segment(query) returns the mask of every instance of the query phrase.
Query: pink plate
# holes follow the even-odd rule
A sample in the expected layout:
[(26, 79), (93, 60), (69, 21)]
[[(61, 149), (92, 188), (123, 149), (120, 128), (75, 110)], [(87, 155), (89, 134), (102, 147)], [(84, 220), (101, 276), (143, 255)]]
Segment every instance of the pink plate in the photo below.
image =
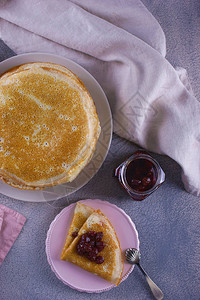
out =
[[(115, 285), (93, 274), (88, 272), (69, 262), (63, 261), (60, 258), (61, 253), (73, 215), (74, 209), (76, 202), (63, 209), (63, 210), (59, 213), (51, 224), (47, 234), (46, 245), (46, 250), (47, 258), (52, 270), (59, 279), (65, 284), (81, 292), (98, 293), (109, 290), (115, 286)], [(123, 254), (127, 248), (132, 247), (139, 249), (139, 243), (138, 234), (135, 225), (127, 214), (123, 210), (108, 202), (95, 199), (81, 200), (80, 202), (89, 206), (95, 209), (99, 209), (108, 217), (114, 228), (118, 237)], [(134, 267), (127, 263), (124, 258), (124, 267), (122, 281), (124, 281), (133, 270)]]

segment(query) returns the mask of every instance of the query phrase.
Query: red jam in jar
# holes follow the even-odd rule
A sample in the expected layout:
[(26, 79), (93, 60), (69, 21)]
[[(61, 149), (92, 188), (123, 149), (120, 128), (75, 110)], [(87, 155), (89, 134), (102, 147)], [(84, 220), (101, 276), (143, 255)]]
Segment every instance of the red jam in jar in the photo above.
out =
[(157, 171), (153, 163), (143, 158), (139, 158), (130, 162), (127, 167), (125, 177), (126, 175), (126, 180), (129, 186), (133, 189), (137, 191), (146, 191), (152, 188), (155, 184), (157, 180)]
[(121, 185), (122, 185), (133, 199), (139, 201), (144, 199), (150, 195), (153, 192), (163, 183), (165, 179), (165, 175), (163, 171), (157, 161), (147, 152), (142, 150), (138, 150), (129, 158), (120, 165), (115, 171), (115, 176), (117, 176)]

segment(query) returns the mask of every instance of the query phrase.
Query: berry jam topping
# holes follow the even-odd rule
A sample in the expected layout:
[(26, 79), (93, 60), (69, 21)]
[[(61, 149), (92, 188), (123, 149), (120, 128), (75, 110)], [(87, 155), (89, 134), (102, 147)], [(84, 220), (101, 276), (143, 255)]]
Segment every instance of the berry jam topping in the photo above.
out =
[(77, 251), (78, 254), (82, 256), (86, 256), (89, 260), (98, 264), (102, 264), (104, 262), (104, 258), (101, 256), (99, 255), (98, 257), (99, 252), (100, 252), (104, 249), (105, 245), (105, 244), (102, 240), (103, 236), (103, 232), (100, 232), (90, 231), (86, 233), (82, 235), (81, 235), (78, 243), (76, 247)]
[(152, 162), (146, 159), (145, 159), (139, 158), (141, 159), (136, 159), (130, 162), (127, 167), (126, 172), (126, 179), (130, 187), (135, 190), (140, 192), (149, 190), (150, 189), (155, 185), (157, 178), (157, 171), (155, 167)]
[(98, 256), (95, 261), (97, 264), (102, 264), (104, 262), (104, 258), (102, 256)]
[(74, 231), (71, 236), (75, 238), (76, 237), (78, 236), (78, 232), (76, 231)]

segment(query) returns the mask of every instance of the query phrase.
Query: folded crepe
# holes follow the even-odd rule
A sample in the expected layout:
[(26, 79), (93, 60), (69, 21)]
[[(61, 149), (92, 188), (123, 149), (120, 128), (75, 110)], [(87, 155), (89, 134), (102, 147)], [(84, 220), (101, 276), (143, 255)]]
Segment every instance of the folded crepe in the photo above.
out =
[[(74, 240), (69, 246), (65, 252), (65, 260), (73, 263), (84, 269), (105, 279), (111, 282), (116, 285), (120, 283), (122, 275), (123, 269), (123, 259), (119, 241), (115, 232), (115, 231), (107, 217), (99, 210), (91, 214), (86, 221), (79, 231), (77, 236)], [(103, 232), (103, 237), (102, 241), (105, 243), (105, 248), (99, 254), (104, 258), (104, 262), (100, 264), (90, 260), (84, 256), (80, 256), (77, 252), (77, 246), (80, 236), (90, 231), (99, 232)]]
[[(66, 257), (65, 253), (70, 244), (72, 243), (76, 236), (76, 234), (78, 235), (78, 233), (80, 229), (83, 225), (89, 216), (95, 211), (94, 209), (83, 204), (79, 202), (76, 205), (74, 212), (73, 218), (67, 235), (64, 247), (63, 248), (61, 256), (61, 259), (65, 261)], [(77, 233), (75, 234), (73, 233)]]
[[(122, 252), (120, 247), (120, 243), (118, 239), (115, 231), (108, 218), (99, 210), (95, 211), (95, 210), (79, 202), (78, 201), (75, 208), (73, 217), (61, 256), (61, 259), (68, 261), (75, 264), (80, 267), (111, 282), (116, 285), (120, 283), (122, 275), (123, 269), (123, 261)], [(77, 250), (77, 246), (80, 241), (81, 236), (90, 232), (101, 233), (103, 237), (101, 241), (105, 245), (103, 249), (98, 254), (103, 257), (104, 261), (99, 264), (94, 261), (89, 260), (88, 257), (79, 254)], [(77, 233), (74, 236), (73, 233)]]

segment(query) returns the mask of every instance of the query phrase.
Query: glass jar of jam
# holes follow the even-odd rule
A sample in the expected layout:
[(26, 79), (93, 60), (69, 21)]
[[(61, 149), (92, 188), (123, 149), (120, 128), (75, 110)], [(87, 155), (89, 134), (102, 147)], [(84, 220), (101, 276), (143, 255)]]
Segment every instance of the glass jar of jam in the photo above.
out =
[(139, 201), (143, 200), (151, 194), (164, 182), (165, 178), (165, 174), (161, 168), (158, 162), (147, 152), (142, 150), (138, 150), (130, 157), (121, 164), (115, 170), (115, 176), (117, 176), (119, 181), (122, 186), (134, 200)]

